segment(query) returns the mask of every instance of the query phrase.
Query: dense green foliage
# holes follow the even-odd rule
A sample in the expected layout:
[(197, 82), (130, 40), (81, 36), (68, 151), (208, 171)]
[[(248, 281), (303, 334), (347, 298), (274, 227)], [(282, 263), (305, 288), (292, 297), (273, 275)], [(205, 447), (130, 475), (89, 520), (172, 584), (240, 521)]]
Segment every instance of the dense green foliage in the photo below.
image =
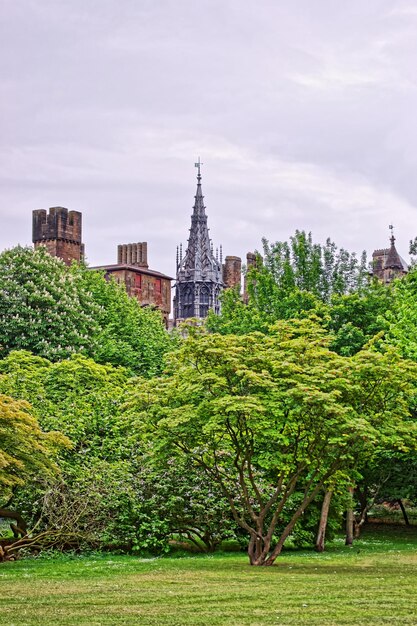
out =
[(202, 469), (190, 459), (181, 455), (176, 454), (170, 457), (166, 456), (156, 462), (153, 457), (147, 467), (144, 463), (141, 475), (142, 491), (152, 512), (165, 521), (169, 533), (191, 542), (197, 549), (212, 552), (226, 539), (235, 539), (237, 528), (224, 495), (216, 482), (212, 481)]
[(329, 240), (323, 245), (313, 243), (311, 235), (298, 230), (289, 242), (264, 243), (263, 258), (259, 257), (256, 267), (250, 269), (246, 277), (248, 302), (244, 303), (236, 289), (224, 292), (222, 303), (222, 312), (219, 317), (210, 312), (207, 325), (211, 331), (223, 334), (244, 334), (255, 331), (268, 333), (270, 326), (279, 320), (297, 319), (309, 317), (319, 322), (335, 336), (331, 347), (338, 353), (345, 356), (353, 355), (378, 333), (387, 329), (389, 325), (386, 318), (393, 309), (395, 301), (393, 290), (370, 278), (366, 266), (366, 258), (363, 253), (360, 262), (355, 255), (341, 249)]
[(69, 440), (57, 432), (44, 433), (41, 429), (37, 421), (34, 417), (29, 404), (23, 401), (19, 401), (0, 393), (0, 492), (10, 495), (12, 489), (17, 485), (22, 485), (32, 475), (43, 473), (50, 474), (58, 471), (54, 460), (60, 448), (69, 445)]
[[(366, 462), (380, 449), (402, 449), (416, 444), (417, 424), (407, 420), (409, 403), (417, 377), (417, 367), (402, 360), (394, 351), (383, 352), (362, 351), (353, 357), (342, 357), (329, 350), (329, 339), (319, 327), (307, 321), (295, 323), (281, 323), (271, 328), (268, 336), (257, 333), (241, 336), (206, 335), (191, 329), (180, 350), (172, 354), (167, 375), (139, 383), (129, 402), (133, 416), (137, 415), (137, 428), (148, 434), (157, 454), (164, 455), (178, 449), (203, 468), (210, 479), (216, 482), (227, 499), (235, 521), (248, 533), (250, 562), (257, 565), (272, 564), (303, 513), (326, 485), (349, 483), (359, 461)], [(299, 496), (292, 516), (276, 537), (282, 518), (282, 512), (297, 492)]]
[(385, 332), (389, 328), (388, 316), (393, 315), (396, 307), (396, 295), (393, 289), (384, 285), (376, 280), (372, 280), (358, 292), (344, 295), (333, 295), (328, 310), (329, 319), (325, 322), (325, 326), (335, 335), (331, 347), (340, 354), (347, 356), (354, 354), (370, 341), (374, 337)]
[(311, 236), (298, 231), (290, 242), (264, 243), (264, 260), (247, 273), (248, 294), (244, 302), (236, 289), (224, 292), (221, 316), (209, 315), (205, 328), (185, 327), (182, 337), (166, 333), (158, 311), (142, 308), (118, 283), (75, 263), (70, 268), (41, 249), (16, 248), (0, 255), (0, 508), (7, 505), (20, 512), (30, 528), (36, 528), (38, 545), (80, 549), (91, 548), (158, 553), (165, 553), (174, 544), (212, 552), (227, 538), (247, 547), (251, 564), (271, 564), (285, 545), (312, 545), (323, 514), (321, 507), (325, 493), (333, 492), (327, 529), (339, 529), (343, 512), (349, 505), (348, 489), (353, 487), (358, 529), (375, 499), (416, 501), (416, 431), (417, 271), (387, 287), (369, 278), (363, 259), (338, 249), (329, 239), (324, 246), (313, 243)]
[[(290, 242), (278, 242), (271, 244), (264, 238), (263, 243), (263, 261), (260, 276), (272, 277), (274, 289), (285, 295), (295, 291), (307, 292), (312, 294), (323, 301), (330, 301), (332, 295), (336, 294), (341, 295), (355, 291), (360, 291), (367, 282), (368, 275), (365, 252), (359, 261), (356, 254), (339, 248), (329, 238), (324, 245), (313, 243), (311, 232), (307, 234), (303, 231), (296, 231), (295, 235), (290, 238)], [(255, 287), (253, 291), (255, 296), (257, 291)]]
[[(71, 439), (73, 445), (60, 456), (61, 475), (55, 479), (42, 472), (34, 481), (14, 493), (13, 506), (21, 511), (30, 526), (37, 524), (39, 529), (53, 526), (70, 528), (72, 545), (108, 547), (131, 551), (141, 550), (164, 551), (168, 548), (168, 539), (174, 533), (185, 536), (211, 551), (224, 537), (233, 535), (229, 511), (218, 493), (196, 469), (174, 459), (161, 466), (154, 466), (149, 459), (148, 451), (132, 436), (130, 423), (124, 414), (125, 395), (129, 379), (125, 370), (107, 365), (101, 365), (81, 355), (74, 355), (69, 359), (54, 363), (25, 351), (11, 353), (0, 362), (0, 392), (8, 393), (19, 399), (32, 399), (32, 413), (46, 430), (59, 430)], [(67, 534), (64, 543), (69, 543)]]
[(387, 317), (390, 324), (388, 335), (389, 342), (398, 346), (402, 353), (408, 358), (417, 361), (417, 267), (414, 267), (407, 276), (396, 284), (396, 305), (395, 310)]
[(160, 312), (142, 308), (136, 300), (128, 297), (124, 288), (113, 281), (106, 281), (100, 273), (92, 272), (82, 265), (74, 264), (69, 268), (59, 259), (50, 256), (42, 246), (36, 250), (18, 247), (0, 254), (0, 347), (5, 355), (13, 349), (24, 349), (54, 361), (79, 353), (92, 357), (98, 362), (124, 366), (133, 373), (148, 375), (161, 371), (164, 353), (170, 348), (170, 338), (163, 327)]
[(33, 413), (46, 430), (59, 430), (71, 439), (73, 447), (63, 453), (60, 460), (61, 476), (55, 479), (46, 477), (43, 472), (35, 481), (15, 493), (14, 502), (31, 526), (36, 523), (41, 530), (45, 524), (70, 529), (78, 544), (99, 546), (113, 545), (131, 549), (141, 532), (138, 521), (143, 511), (136, 487), (135, 468), (127, 460), (131, 458), (134, 451), (128, 437), (128, 424), (123, 420), (122, 405), (128, 377), (125, 370), (107, 365), (101, 365), (81, 355), (73, 355), (70, 359), (54, 363), (26, 352), (11, 352), (0, 364), (0, 389), (17, 397), (31, 399)]

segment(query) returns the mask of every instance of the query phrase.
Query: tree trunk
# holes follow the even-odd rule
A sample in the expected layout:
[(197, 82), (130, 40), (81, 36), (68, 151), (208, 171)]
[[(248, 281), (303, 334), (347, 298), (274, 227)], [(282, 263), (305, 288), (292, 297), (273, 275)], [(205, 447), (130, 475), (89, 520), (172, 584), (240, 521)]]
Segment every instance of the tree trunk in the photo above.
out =
[(6, 508), (0, 509), (0, 517), (15, 520), (18, 524), (10, 524), (12, 530), (15, 538), (17, 538), (20, 536), (24, 537), (27, 533), (27, 524), (23, 519), (18, 511), (14, 511)]
[(252, 535), (249, 544), (248, 549), (248, 553), (250, 565), (260, 566), (258, 565), (265, 565), (265, 557), (263, 557), (263, 553), (268, 553), (270, 548), (270, 541), (263, 538), (257, 535)]
[(316, 539), (315, 548), (317, 552), (323, 552), (325, 548), (325, 538), (329, 511), (331, 500), (333, 493), (331, 490), (325, 491), (325, 493), (322, 505), (320, 518), (317, 535)]
[(349, 493), (351, 497), (351, 502), (346, 512), (346, 534), (345, 545), (351, 547), (352, 547), (353, 543), (354, 520), (353, 505), (353, 497), (354, 487), (349, 487)]
[(355, 517), (353, 523), (354, 525), (354, 539), (358, 539), (360, 536), (362, 527), (365, 523), (367, 520), (367, 508), (365, 508), (362, 512), (360, 517), (358, 521)]
[(404, 521), (407, 526), (410, 526), (410, 522), (404, 506), (402, 499), (398, 499), (397, 501), (401, 509), (403, 515)]
[(359, 501), (360, 505), (360, 512), (361, 510), (360, 520), (364, 519), (364, 523), (367, 523), (368, 519), (368, 512), (370, 505), (368, 501), (369, 497), (368, 490), (366, 484), (363, 490), (356, 486), (356, 495)]

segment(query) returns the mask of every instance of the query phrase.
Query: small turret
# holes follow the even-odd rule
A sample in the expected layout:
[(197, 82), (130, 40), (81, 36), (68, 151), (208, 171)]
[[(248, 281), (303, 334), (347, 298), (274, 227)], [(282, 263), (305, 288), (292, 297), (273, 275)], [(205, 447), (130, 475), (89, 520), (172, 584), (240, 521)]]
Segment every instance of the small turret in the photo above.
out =
[(372, 257), (372, 273), (375, 276), (386, 284), (389, 284), (393, 280), (408, 273), (408, 267), (406, 263), (397, 252), (395, 244), (395, 238), (393, 232), (393, 226), (390, 225), (391, 236), (390, 237), (390, 248), (374, 250)]

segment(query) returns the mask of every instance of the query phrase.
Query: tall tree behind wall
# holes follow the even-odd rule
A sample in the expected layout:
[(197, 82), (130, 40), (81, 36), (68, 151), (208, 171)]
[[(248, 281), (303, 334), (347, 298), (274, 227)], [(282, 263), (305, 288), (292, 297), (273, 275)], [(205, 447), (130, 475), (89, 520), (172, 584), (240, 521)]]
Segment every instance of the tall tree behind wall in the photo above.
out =
[(124, 366), (132, 373), (150, 376), (160, 371), (163, 366), (163, 356), (170, 346), (171, 340), (163, 326), (160, 311), (142, 308), (138, 301), (128, 297), (124, 288), (113, 281), (106, 281), (103, 275), (75, 263), (69, 268), (59, 259), (50, 256), (43, 247), (36, 249), (17, 247), (0, 254), (0, 356), (4, 356), (12, 350), (28, 350), (34, 354), (55, 361), (80, 353), (90, 357), (98, 362)]

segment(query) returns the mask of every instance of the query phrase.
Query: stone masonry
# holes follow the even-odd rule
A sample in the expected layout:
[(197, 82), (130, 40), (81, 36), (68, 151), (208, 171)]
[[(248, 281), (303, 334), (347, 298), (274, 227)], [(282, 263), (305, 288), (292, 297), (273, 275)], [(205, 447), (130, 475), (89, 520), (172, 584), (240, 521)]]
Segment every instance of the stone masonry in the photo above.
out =
[(77, 211), (70, 211), (63, 207), (51, 207), (48, 212), (43, 209), (33, 211), (33, 224), (32, 238), (35, 248), (44, 245), (50, 255), (61, 258), (68, 266), (74, 261), (80, 262), (84, 257), (84, 246), (82, 242), (82, 214)]
[(223, 265), (223, 282), (226, 288), (233, 288), (241, 285), (241, 281), (242, 265), (241, 258), (236, 256), (226, 256), (225, 261)]

